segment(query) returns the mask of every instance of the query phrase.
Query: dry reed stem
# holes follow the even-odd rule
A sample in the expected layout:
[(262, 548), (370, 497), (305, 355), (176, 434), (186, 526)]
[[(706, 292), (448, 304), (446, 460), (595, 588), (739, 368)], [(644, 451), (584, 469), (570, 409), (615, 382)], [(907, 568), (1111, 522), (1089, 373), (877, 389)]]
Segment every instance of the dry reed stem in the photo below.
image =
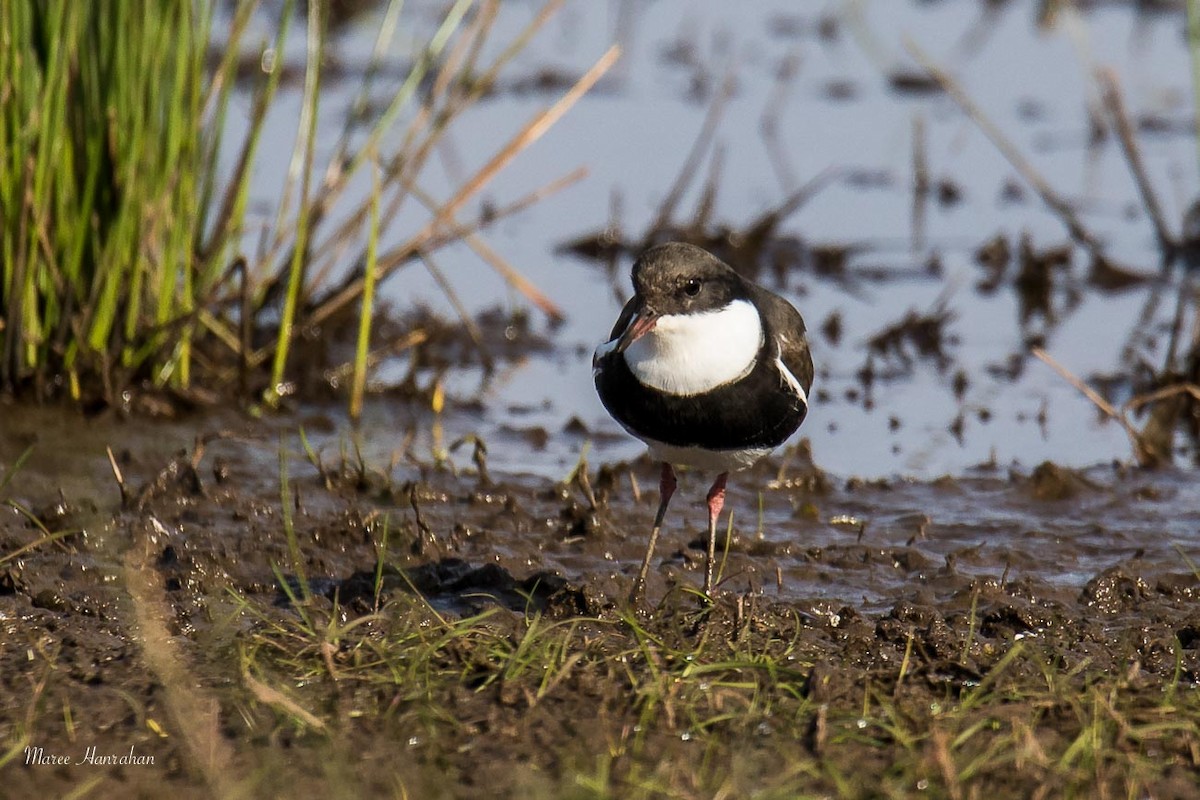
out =
[(560, 323), (566, 319), (565, 315), (554, 302), (512, 266), (478, 234), (466, 232), (462, 238), (471, 249), (490, 266), (504, 277), (507, 282), (523, 294), (555, 323)]
[[(555, 323), (565, 321), (565, 315), (554, 302), (501, 256), (476, 232), (469, 227), (458, 222), (453, 216), (447, 220), (446, 226), (449, 237), (457, 241), (463, 241), (507, 282), (523, 294)], [(414, 195), (431, 211), (436, 211), (439, 207), (437, 201), (417, 186), (409, 185), (405, 188)], [(423, 248), (420, 252), (423, 254), (427, 251)]]
[(443, 292), (458, 316), (460, 321), (481, 358), (487, 371), (491, 371), (494, 366), (494, 361), (485, 342), (485, 337), (459, 297), (453, 286), (446, 277), (444, 272), (438, 265), (429, 252), (422, 250), (419, 255), (427, 270)]
[(1160, 248), (1166, 257), (1178, 247), (1178, 242), (1171, 232), (1157, 197), (1145, 169), (1115, 72), (1109, 68), (1097, 70), (1097, 78), (1100, 84), (1102, 100), (1114, 121), (1123, 152), (1134, 177), (1145, 208), (1154, 225)]
[(802, 59), (801, 53), (796, 49), (786, 55), (759, 120), (759, 129), (767, 155), (773, 166), (773, 171), (781, 185), (781, 190), (786, 193), (792, 191), (798, 181), (798, 174), (792, 165), (788, 155), (789, 147), (783, 142), (780, 132), (780, 119), (785, 108), (789, 93), (794, 87)]
[(667, 227), (682, 195), (693, 178), (699, 171), (698, 166), (700, 161), (710, 144), (729, 100), (732, 95), (734, 82), (731, 70), (723, 80), (720, 88), (708, 110), (699, 132), (688, 155), (685, 159), (675, 181), (660, 205), (654, 221), (646, 233), (647, 244), (653, 234)]
[(947, 790), (952, 800), (962, 800), (962, 788), (950, 749), (949, 735), (943, 730), (937, 727), (931, 734), (934, 762), (940, 771)]
[[(438, 210), (433, 219), (405, 243), (381, 256), (379, 262), (379, 280), (383, 279), (414, 254), (425, 247), (443, 228), (454, 224), (453, 217), (466, 202), (484, 188), (519, 153), (539, 138), (583, 96), (615, 62), (620, 54), (620, 48), (614, 44), (560, 100), (538, 114), (507, 143)], [(319, 325), (361, 294), (365, 282), (359, 276), (317, 308), (310, 319), (311, 324)], [(526, 293), (533, 285), (521, 277), (514, 286)]]
[(295, 717), (300, 720), (306, 725), (318, 731), (325, 732), (326, 726), (323, 721), (278, 690), (254, 678), (247, 670), (243, 670), (242, 677), (244, 683), (254, 696), (257, 701), (276, 708), (286, 714)]
[[(483, 74), (472, 82), (473, 90), (455, 103), (447, 102), (444, 108), (435, 111), (433, 105), (421, 104), (402, 138), (402, 143), (385, 172), (385, 185), (408, 176), (411, 183), (422, 170), (431, 152), (455, 118), (470, 106), (470, 101), (485, 88), (494, 86), (500, 70), (561, 7), (564, 0), (550, 0), (544, 4), (535, 17), (494, 61)], [(350, 238), (367, 215), (367, 204), (364, 200), (314, 252), (313, 259), (325, 258), (334, 243)], [(381, 218), (381, 224), (384, 229), (394, 220), (407, 197), (406, 191), (399, 191), (389, 202)], [(467, 36), (482, 37), (487, 35), (486, 12), (480, 16), (480, 21)], [(343, 286), (335, 289), (326, 295), (326, 300), (337, 298), (353, 284), (355, 278), (349, 278)], [(447, 73), (447, 65), (443, 64), (439, 73), (434, 79), (434, 84), (443, 84), (442, 74)], [(435, 249), (432, 241), (443, 242), (436, 237), (421, 246), (428, 250)], [(415, 250), (408, 250), (398, 264), (415, 256)], [(424, 129), (427, 135), (417, 144), (418, 134)]]
[(926, 212), (933, 183), (929, 172), (928, 153), (928, 143), (926, 133), (925, 117), (918, 112), (912, 118), (912, 164), (913, 176), (911, 217), (913, 250), (918, 252), (923, 249)]
[[(497, 210), (485, 220), (457, 224), (452, 230), (443, 232), (429, 241), (423, 251), (432, 252), (453, 241), (457, 241), (476, 234), (486, 224), (490, 224), (513, 215), (563, 190), (587, 177), (589, 171), (587, 167), (580, 167), (533, 190)], [(247, 371), (258, 368), (273, 353), (270, 345), (257, 350), (249, 350), (243, 346), (249, 341), (250, 332), (244, 323), (241, 340), (224, 329), (220, 320), (202, 309), (198, 314), (198, 321), (217, 335), (217, 340), (232, 352), (241, 355), (244, 350), (244, 367)], [(543, 299), (539, 307), (552, 318), (559, 313), (557, 306), (527, 281), (523, 290)], [(514, 281), (523, 280), (511, 266), (505, 265), (511, 273), (518, 276)], [(398, 268), (404, 261), (390, 265), (390, 271)], [(243, 320), (249, 320), (249, 314), (243, 311)], [(323, 321), (329, 315), (323, 315), (316, 321)]]
[(1157, 402), (1181, 394), (1188, 394), (1195, 400), (1200, 401), (1200, 387), (1190, 383), (1171, 385), (1143, 395), (1139, 395), (1129, 399), (1122, 407), (1123, 412), (1133, 411), (1145, 405)]
[(110, 466), (120, 493), (122, 509), (128, 507), (128, 502), (129, 496), (127, 486), (123, 475), (111, 446), (107, 446), (106, 451)]
[(797, 211), (827, 186), (830, 181), (842, 174), (843, 168), (832, 164), (811, 178), (798, 189), (782, 201), (780, 205), (766, 212), (746, 229), (749, 236), (764, 236), (787, 218)]
[(1104, 414), (1119, 423), (1126, 433), (1133, 447), (1135, 456), (1141, 466), (1146, 466), (1155, 462), (1160, 454), (1146, 444), (1142, 436), (1129, 421), (1123, 412), (1116, 409), (1096, 391), (1058, 362), (1039, 346), (1031, 349), (1033, 355), (1053, 369), (1091, 402)]
[[(348, 142), (346, 133), (328, 166), (326, 176), (312, 201), (306, 201), (317, 219), (323, 219), (326, 213), (338, 200), (349, 184), (349, 179), (358, 169), (365, 158), (374, 153), (387, 126), (376, 123), (363, 146), (356, 151), (344, 170), (341, 165), (346, 156), (342, 145)], [(403, 143), (386, 174), (389, 180), (402, 169), (419, 170), (433, 145), (445, 131), (445, 123), (432, 131), (415, 154), (410, 149), (418, 131), (422, 129), (430, 118), (429, 106), (423, 104), (410, 124)], [(325, 240), (307, 255), (311, 262), (328, 256), (328, 251), (350, 238), (367, 219), (372, 201), (366, 197)], [(415, 62), (414, 69), (393, 98), (385, 117), (389, 117), (399, 109), (400, 100), (408, 101), (417, 85), (411, 81), (425, 77), (428, 66), (425, 60), (432, 54), (428, 52)], [(263, 263), (273, 262), (278, 251), (284, 244), (284, 231), (278, 230), (275, 239), (268, 252), (262, 259)], [(383, 228), (393, 219), (405, 197), (394, 197), (381, 219)], [(456, 5), (451, 7), (451, 14), (444, 19), (442, 25), (451, 24)], [(283, 262), (291, 261), (292, 253)], [(434, 82), (441, 84), (440, 76)], [(473, 30), (467, 37), (475, 35)]]
[(955, 101), (993, 143), (1010, 163), (1066, 226), (1072, 238), (1091, 253), (1094, 257), (1106, 260), (1101, 243), (1083, 224), (1070, 204), (1053, 189), (1041, 174), (1013, 143), (970, 97), (959, 82), (940, 67), (911, 39), (905, 39), (905, 45), (909, 52), (930, 75)]
[[(496, 221), (515, 214), (580, 181), (587, 177), (590, 171), (587, 166), (580, 166), (563, 176), (552, 181), (497, 209), (488, 216), (485, 224), (492, 224)], [(478, 229), (480, 225), (475, 225), (474, 228)]]
[[(586, 167), (581, 167), (568, 174), (532, 191), (496, 212), (488, 221), (494, 221), (516, 213), (586, 177), (588, 171)], [(564, 319), (558, 307), (496, 254), (499, 265), (491, 264), (516, 286), (553, 319)], [(475, 236), (484, 223), (480, 221), (466, 224), (457, 223), (452, 229), (432, 238), (422, 252), (432, 252), (449, 243)], [(259, 367), (273, 352), (271, 346), (266, 346), (258, 350), (249, 352), (245, 359), (245, 367), (250, 370)], [(322, 314), (325, 303), (311, 316), (312, 324), (320, 324), (346, 304), (342, 303), (339, 307)], [(407, 253), (407, 258), (389, 260), (386, 265), (388, 275), (418, 253)], [(219, 340), (236, 353), (241, 343), (222, 335)], [(352, 282), (334, 297), (339, 299), (343, 293), (352, 290), (356, 282)]]
[(154, 566), (153, 537), (145, 528), (154, 525), (156, 535), (162, 531), (161, 523), (153, 518), (135, 531), (133, 544), (125, 555), (123, 566), (124, 581), (132, 603), (134, 614), (132, 626), (148, 666), (163, 688), (163, 703), (174, 724), (175, 732), (183, 742), (182, 752), (200, 773), (216, 797), (234, 796), (235, 783), (232, 768), (234, 757), (232, 748), (221, 732), (219, 702), (202, 687), (202, 681), (186, 666), (186, 659), (169, 629), (174, 613), (164, 595), (160, 575)]
[(474, 196), (520, 153), (543, 135), (607, 72), (620, 56), (620, 48), (614, 44), (605, 53), (576, 83), (566, 94), (550, 107), (535, 117), (482, 168), (460, 188), (452, 199), (444, 205), (429, 225), (433, 230), (445, 223), (470, 199)]

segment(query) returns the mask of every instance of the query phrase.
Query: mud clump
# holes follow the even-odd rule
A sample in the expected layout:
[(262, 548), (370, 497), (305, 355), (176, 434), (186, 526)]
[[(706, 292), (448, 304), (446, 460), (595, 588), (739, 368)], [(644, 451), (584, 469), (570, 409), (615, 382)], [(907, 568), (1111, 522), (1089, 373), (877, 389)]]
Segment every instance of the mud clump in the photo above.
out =
[(1135, 607), (1151, 593), (1149, 585), (1141, 578), (1130, 574), (1122, 567), (1114, 567), (1098, 575), (1086, 584), (1081, 594), (1081, 600), (1086, 604), (1105, 614), (1114, 614)]
[(1040, 501), (1059, 501), (1072, 499), (1089, 488), (1089, 484), (1074, 471), (1048, 461), (1038, 465), (1028, 479), (1028, 488), (1033, 497)]

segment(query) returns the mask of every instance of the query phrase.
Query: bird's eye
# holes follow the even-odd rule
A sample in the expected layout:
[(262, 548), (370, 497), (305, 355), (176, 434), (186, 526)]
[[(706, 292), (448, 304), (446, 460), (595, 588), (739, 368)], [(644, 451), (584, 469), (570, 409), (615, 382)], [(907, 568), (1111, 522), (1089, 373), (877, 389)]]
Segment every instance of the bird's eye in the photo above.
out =
[(699, 294), (701, 287), (700, 281), (693, 279), (686, 281), (683, 287), (683, 290), (686, 295), (690, 297), (694, 297)]

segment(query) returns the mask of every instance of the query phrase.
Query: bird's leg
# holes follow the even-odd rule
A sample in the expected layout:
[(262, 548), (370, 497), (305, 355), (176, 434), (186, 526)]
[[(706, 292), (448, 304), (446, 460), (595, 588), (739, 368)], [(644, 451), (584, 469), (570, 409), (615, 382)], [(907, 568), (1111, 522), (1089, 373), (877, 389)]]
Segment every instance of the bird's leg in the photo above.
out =
[(630, 605), (636, 605), (639, 601), (643, 592), (648, 571), (657, 540), (669, 502), (677, 486), (677, 480), (673, 469), (669, 463), (663, 461), (660, 483), (660, 501), (645, 556), (640, 569), (630, 596)]
[(716, 539), (717, 520), (723, 507), (728, 473), (719, 474), (707, 495), (709, 531), (708, 545), (705, 572), (704, 590), (706, 594), (711, 594), (713, 587)]

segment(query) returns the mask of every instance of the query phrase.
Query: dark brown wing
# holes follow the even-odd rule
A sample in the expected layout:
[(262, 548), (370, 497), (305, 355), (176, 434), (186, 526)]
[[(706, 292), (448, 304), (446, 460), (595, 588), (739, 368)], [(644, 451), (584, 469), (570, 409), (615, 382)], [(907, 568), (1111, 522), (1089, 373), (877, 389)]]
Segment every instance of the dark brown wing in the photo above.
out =
[(806, 394), (810, 391), (814, 376), (814, 369), (803, 320), (800, 314), (788, 301), (752, 283), (749, 288), (752, 296), (761, 311), (764, 322), (764, 333), (775, 353), (801, 385)]

